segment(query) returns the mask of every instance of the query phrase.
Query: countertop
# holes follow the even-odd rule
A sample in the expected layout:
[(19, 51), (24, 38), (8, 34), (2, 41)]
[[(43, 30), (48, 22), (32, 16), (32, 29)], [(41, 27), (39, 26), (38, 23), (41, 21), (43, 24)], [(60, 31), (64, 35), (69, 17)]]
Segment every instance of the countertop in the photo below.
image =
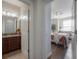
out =
[(11, 34), (13, 35), (10, 34), (8, 35), (2, 35), (2, 38), (13, 37), (17, 36), (21, 36), (21, 34)]

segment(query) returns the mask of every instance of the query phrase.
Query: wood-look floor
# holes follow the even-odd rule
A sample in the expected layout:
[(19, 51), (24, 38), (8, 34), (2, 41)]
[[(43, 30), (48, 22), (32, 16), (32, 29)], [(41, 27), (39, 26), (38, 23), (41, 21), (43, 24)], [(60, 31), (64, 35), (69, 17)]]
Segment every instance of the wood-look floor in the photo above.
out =
[[(63, 47), (52, 44), (51, 47), (52, 45), (52, 56), (48, 59), (72, 59), (71, 53), (72, 55), (71, 50), (71, 48), (70, 44), (68, 48), (63, 48)], [(19, 50), (18, 52), (14, 52), (9, 54), (4, 55), (2, 59), (29, 59), (27, 57), (23, 55)]]
[[(64, 48), (60, 46), (58, 46), (54, 44), (50, 45), (52, 46), (52, 54), (50, 58), (47, 59), (72, 59), (68, 57), (65, 57), (67, 53), (67, 50), (68, 52), (69, 48)], [(69, 55), (71, 56), (70, 53)]]

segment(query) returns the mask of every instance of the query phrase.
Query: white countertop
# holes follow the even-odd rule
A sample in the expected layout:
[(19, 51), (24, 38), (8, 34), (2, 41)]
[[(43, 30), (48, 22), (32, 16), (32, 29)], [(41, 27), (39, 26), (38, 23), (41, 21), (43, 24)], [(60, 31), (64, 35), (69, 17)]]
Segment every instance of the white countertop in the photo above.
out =
[(2, 38), (10, 37), (21, 36), (20, 34), (15, 34), (11, 35), (3, 35)]

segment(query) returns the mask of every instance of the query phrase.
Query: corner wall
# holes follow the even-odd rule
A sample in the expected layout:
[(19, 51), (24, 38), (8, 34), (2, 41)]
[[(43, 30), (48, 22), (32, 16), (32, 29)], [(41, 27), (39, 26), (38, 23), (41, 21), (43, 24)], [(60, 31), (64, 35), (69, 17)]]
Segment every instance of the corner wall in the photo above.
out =
[(34, 59), (47, 59), (47, 58), (51, 53), (51, 43), (50, 45), (51, 41), (50, 39), (51, 39), (50, 35), (51, 36), (50, 32), (51, 34), (51, 8), (50, 4), (45, 2), (46, 1), (38, 0), (34, 2), (33, 7), (33, 14), (34, 12), (33, 16), (33, 20), (34, 24), (33, 22), (34, 28)]

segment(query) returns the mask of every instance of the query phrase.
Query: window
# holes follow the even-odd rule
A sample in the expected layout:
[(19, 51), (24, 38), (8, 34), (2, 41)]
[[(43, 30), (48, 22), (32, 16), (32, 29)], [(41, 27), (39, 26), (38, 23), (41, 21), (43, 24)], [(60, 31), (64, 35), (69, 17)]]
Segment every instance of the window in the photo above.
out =
[(73, 33), (74, 29), (74, 20), (73, 19), (69, 19), (67, 20), (63, 20), (62, 23), (60, 30), (61, 31), (72, 31)]

